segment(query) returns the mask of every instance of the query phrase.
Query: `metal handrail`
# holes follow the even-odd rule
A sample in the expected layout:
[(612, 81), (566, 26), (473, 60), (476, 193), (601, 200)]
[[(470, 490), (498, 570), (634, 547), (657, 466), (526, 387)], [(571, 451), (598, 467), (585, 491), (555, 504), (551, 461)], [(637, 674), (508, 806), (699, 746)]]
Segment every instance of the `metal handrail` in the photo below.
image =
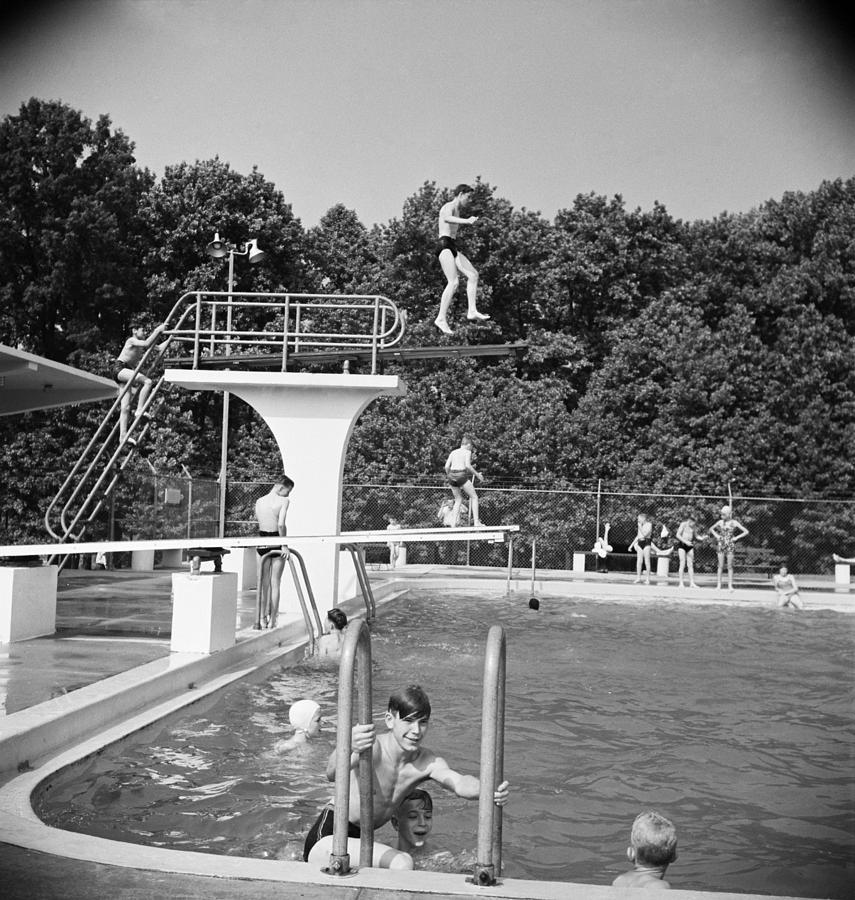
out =
[[(199, 368), (203, 360), (227, 356), (234, 364), (249, 348), (269, 354), (273, 362), (279, 357), (280, 372), (288, 371), (289, 354), (314, 349), (371, 350), (371, 374), (377, 374), (378, 353), (399, 343), (405, 331), (406, 315), (390, 299), (380, 295), (229, 292), (196, 291), (185, 294), (176, 304), (169, 316), (177, 315), (183, 307), (179, 320), (169, 333), (174, 343), (188, 347), (192, 368)], [(313, 318), (330, 319), (337, 315), (345, 315), (348, 322), (367, 320), (362, 330), (348, 331), (334, 327), (341, 322), (329, 321), (330, 328), (323, 329), (305, 324)], [(236, 325), (240, 313), (265, 313), (265, 327)], [(220, 319), (224, 310), (226, 314), (225, 328)]]
[(494, 803), (494, 791), (503, 780), (504, 750), (506, 639), (504, 629), (498, 624), (489, 629), (485, 656), (482, 713), (478, 841), (476, 862), (470, 882), (480, 886), (494, 886), (501, 873), (502, 831), (502, 809)]
[(364, 547), (354, 544), (343, 544), (341, 549), (346, 549), (350, 552), (356, 573), (363, 599), (366, 608), (367, 620), (370, 621), (376, 617), (376, 603), (370, 583), (365, 562)]
[[(323, 632), (323, 628), (305, 562), (301, 554), (286, 545), (280, 549), (272, 550), (263, 555), (260, 562), (279, 556), (283, 556), (287, 559), (307, 630), (310, 646), (310, 654), (315, 652), (317, 641)], [(299, 563), (309, 602), (307, 603), (294, 562), (294, 558)], [(263, 586), (259, 585), (257, 589), (257, 620), (260, 619)]]
[[(340, 659), (337, 722), (333, 843), (328, 867), (322, 870), (331, 875), (348, 875), (351, 871), (348, 850), (349, 797), (350, 788), (354, 675), (356, 659), (358, 655), (359, 724), (372, 724), (372, 671), (370, 633), (367, 622), (363, 619), (355, 618), (350, 621), (345, 630)], [(358, 775), (360, 803), (360, 867), (370, 867), (373, 860), (374, 833), (373, 794), (373, 749), (369, 748), (359, 754)]]

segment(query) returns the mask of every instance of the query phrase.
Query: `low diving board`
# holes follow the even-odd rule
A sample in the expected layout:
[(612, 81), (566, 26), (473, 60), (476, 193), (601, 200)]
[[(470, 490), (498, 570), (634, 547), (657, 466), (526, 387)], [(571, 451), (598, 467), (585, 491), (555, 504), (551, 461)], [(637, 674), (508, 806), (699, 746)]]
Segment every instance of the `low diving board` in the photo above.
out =
[[(439, 345), (419, 347), (399, 347), (376, 350), (377, 362), (404, 362), (422, 360), (473, 357), (500, 357), (525, 354), (529, 343), (520, 341), (502, 344), (481, 344)], [(198, 359), (197, 368), (206, 369), (243, 369), (280, 371), (282, 362), (281, 354), (236, 354), (230, 355), (202, 356)], [(288, 365), (309, 366), (307, 365), (358, 362), (372, 363), (372, 349), (363, 349), (299, 351), (288, 352)], [(192, 357), (167, 358), (166, 365), (179, 368), (190, 367), (194, 364)]]
[(283, 537), (246, 537), (224, 538), (161, 539), (126, 541), (95, 541), (75, 543), (36, 544), (0, 546), (0, 558), (65, 555), (102, 552), (109, 553), (130, 551), (191, 549), (215, 547), (222, 548), (253, 548), (278, 545), (300, 547), (313, 544), (344, 545), (361, 545), (397, 543), (469, 541), (507, 542), (520, 528), (516, 525), (473, 527), (354, 531), (329, 535), (298, 535)]

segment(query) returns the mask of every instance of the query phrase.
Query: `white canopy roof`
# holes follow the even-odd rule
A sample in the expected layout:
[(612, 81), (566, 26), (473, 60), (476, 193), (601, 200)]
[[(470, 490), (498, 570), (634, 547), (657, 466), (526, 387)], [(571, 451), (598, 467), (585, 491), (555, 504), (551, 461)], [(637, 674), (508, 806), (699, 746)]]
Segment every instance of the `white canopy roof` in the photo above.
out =
[(73, 404), (77, 404), (108, 399), (116, 396), (117, 386), (114, 381), (20, 350), (0, 344), (0, 416)]

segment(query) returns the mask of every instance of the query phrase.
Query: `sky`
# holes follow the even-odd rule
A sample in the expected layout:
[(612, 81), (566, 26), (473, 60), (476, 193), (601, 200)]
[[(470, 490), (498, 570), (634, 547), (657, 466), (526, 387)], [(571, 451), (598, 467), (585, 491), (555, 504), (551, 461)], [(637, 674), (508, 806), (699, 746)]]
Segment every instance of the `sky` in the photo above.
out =
[(15, 115), (29, 97), (63, 101), (93, 120), (103, 113), (135, 143), (137, 162), (161, 176), (166, 165), (218, 157), (242, 174), (256, 168), (282, 192), (305, 227), (312, 227), (333, 204), (344, 203), (367, 227), (400, 216), (404, 201), (430, 180), (445, 188), (481, 177), (515, 207), (538, 211), (550, 219), (580, 194), (621, 195), (628, 209), (649, 209), (658, 201), (676, 218), (691, 220), (744, 211), (791, 191), (814, 191), (824, 179), (855, 177), (855, 74), (848, 32), (820, 4), (785, 0), (208, 0), (32, 0), (16, 13), (0, 16), (0, 116)]

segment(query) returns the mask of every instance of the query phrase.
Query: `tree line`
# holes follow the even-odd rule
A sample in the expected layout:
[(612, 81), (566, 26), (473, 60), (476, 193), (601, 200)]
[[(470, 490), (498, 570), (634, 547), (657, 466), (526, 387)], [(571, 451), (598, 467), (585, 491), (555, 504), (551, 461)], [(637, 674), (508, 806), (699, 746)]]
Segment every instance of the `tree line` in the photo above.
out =
[[(64, 103), (32, 98), (0, 123), (0, 342), (104, 375), (139, 315), (154, 327), (187, 290), (225, 290), (226, 267), (203, 252), (215, 231), (235, 244), (257, 237), (267, 256), (262, 266), (235, 265), (235, 290), (386, 294), (408, 313), (407, 345), (528, 342), (524, 355), (499, 359), (445, 359), (386, 365), (409, 385), (406, 398), (378, 400), (362, 413), (347, 454), (346, 479), (352, 483), (423, 483), (438, 479), (446, 456), (464, 432), (476, 441), (477, 465), (494, 484), (584, 489), (603, 479), (610, 489), (721, 493), (730, 481), (738, 492), (847, 499), (855, 496), (855, 177), (822, 182), (813, 192), (791, 191), (752, 210), (699, 221), (676, 220), (657, 202), (651, 210), (627, 209), (622, 197), (580, 193), (551, 220), (513, 204), (482, 178), (474, 185), (478, 223), (465, 232), (467, 254), (481, 274), (479, 307), (493, 317), (485, 326), (465, 322), (463, 288), (452, 311), (453, 337), (442, 336), (433, 324), (444, 283), (435, 253), (437, 212), (451, 190), (427, 181), (403, 201), (401, 216), (367, 229), (354, 212), (337, 203), (312, 227), (305, 229), (280, 190), (255, 169), (243, 175), (218, 158), (168, 165), (160, 178), (135, 163), (133, 142), (101, 114), (95, 122)], [(0, 468), (4, 490), (0, 528), (6, 541), (42, 539), (42, 511), (109, 407), (93, 404), (0, 419)], [(219, 468), (220, 396), (177, 391), (154, 430), (148, 459), (159, 470), (215, 476)], [(280, 463), (272, 437), (253, 411), (236, 399), (232, 404), (229, 473), (243, 480), (275, 476)]]

